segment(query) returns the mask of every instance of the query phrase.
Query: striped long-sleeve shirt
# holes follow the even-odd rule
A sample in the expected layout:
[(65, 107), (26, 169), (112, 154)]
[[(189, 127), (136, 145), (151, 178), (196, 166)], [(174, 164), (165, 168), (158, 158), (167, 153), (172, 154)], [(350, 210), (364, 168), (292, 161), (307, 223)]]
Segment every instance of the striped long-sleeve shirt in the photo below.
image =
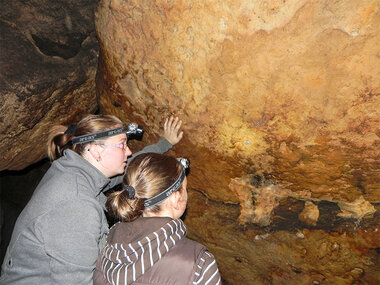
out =
[(99, 257), (96, 270), (94, 274), (94, 285), (113, 284), (121, 285), (130, 284), (175, 284), (208, 285), (221, 284), (221, 280), (217, 265), (214, 256), (202, 245), (196, 242), (186, 238), (186, 225), (179, 219), (155, 217), (153, 218), (142, 218), (130, 223), (119, 223), (112, 227), (108, 237), (106, 246)]

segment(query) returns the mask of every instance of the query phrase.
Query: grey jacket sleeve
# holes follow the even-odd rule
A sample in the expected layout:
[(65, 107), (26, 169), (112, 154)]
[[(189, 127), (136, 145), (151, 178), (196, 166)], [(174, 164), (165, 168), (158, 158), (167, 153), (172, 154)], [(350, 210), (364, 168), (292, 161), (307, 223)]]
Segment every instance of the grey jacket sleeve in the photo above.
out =
[(221, 277), (214, 257), (211, 253), (206, 250), (202, 252), (198, 258), (197, 263), (195, 267), (196, 269), (193, 284), (202, 285), (208, 284), (211, 285), (221, 285)]
[(95, 206), (93, 202), (88, 200), (79, 199), (75, 201), (70, 201), (63, 203), (47, 214), (45, 218), (41, 221), (44, 225), (46, 233), (44, 237), (46, 255), (50, 256), (50, 270), (51, 284), (84, 284), (88, 285), (92, 284), (92, 277), (98, 255), (100, 251), (99, 241), (101, 236), (103, 221), (103, 215), (98, 211), (102, 208)]
[(163, 138), (155, 144), (147, 146), (140, 151), (133, 154), (132, 154), (131, 158), (128, 159), (129, 162), (133, 160), (133, 158), (139, 155), (140, 154), (152, 152), (153, 153), (158, 153), (162, 154), (166, 152), (172, 148), (173, 146), (171, 143), (164, 138)]
[[(164, 138), (162, 138), (155, 144), (149, 145), (144, 148), (140, 151), (135, 153), (130, 157), (129, 157), (127, 161), (127, 165), (137, 156), (140, 154), (152, 152), (154, 153), (158, 153), (162, 154), (166, 152), (172, 148), (173, 146), (171, 143)], [(109, 189), (121, 183), (122, 183), (123, 177), (125, 175), (119, 175), (112, 178), (111, 177), (111, 182), (108, 188), (106, 189)]]

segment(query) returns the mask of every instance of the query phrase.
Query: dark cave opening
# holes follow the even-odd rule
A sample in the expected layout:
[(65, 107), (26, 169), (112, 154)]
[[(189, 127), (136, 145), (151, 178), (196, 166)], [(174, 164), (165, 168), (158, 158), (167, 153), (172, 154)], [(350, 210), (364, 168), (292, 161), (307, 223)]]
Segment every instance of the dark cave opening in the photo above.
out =
[(43, 38), (36, 35), (32, 33), (32, 37), (36, 45), (42, 53), (48, 56), (56, 56), (60, 57), (64, 59), (68, 59), (76, 56), (79, 52), (83, 41), (87, 36), (83, 34), (75, 33), (67, 36), (65, 43), (60, 43), (47, 38)]

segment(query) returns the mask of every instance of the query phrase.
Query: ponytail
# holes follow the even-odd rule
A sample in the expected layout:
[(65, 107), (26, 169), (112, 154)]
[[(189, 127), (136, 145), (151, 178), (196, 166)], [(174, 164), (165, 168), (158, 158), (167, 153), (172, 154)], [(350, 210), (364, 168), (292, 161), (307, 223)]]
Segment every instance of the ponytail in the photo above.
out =
[(49, 133), (47, 146), (47, 150), (48, 156), (50, 160), (54, 160), (62, 156), (63, 152), (64, 149), (68, 148), (68, 144), (73, 136), (72, 134), (66, 134), (65, 132), (68, 128), (67, 126), (59, 125), (53, 127), (52, 128)]
[(144, 199), (136, 197), (132, 199), (128, 198), (128, 192), (124, 190), (114, 192), (109, 195), (106, 203), (106, 207), (110, 215), (120, 221), (125, 222), (129, 222), (133, 221), (142, 215), (144, 210)]
[(59, 125), (52, 127), (48, 137), (47, 148), (48, 157), (52, 160), (54, 160), (62, 156), (65, 149), (70, 149), (74, 151), (80, 155), (82, 155), (88, 144), (89, 143), (85, 143), (76, 145), (71, 145), (71, 139), (75, 137), (89, 134), (103, 131), (111, 129), (118, 125), (123, 125), (121, 121), (117, 117), (109, 115), (88, 115), (78, 122), (76, 126), (71, 125), (67, 126)]

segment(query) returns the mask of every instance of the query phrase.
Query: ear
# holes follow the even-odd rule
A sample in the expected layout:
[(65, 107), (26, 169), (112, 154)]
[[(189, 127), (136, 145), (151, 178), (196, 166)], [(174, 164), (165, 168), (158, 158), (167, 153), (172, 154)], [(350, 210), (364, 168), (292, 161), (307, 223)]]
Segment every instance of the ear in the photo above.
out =
[(90, 144), (88, 150), (89, 153), (94, 160), (99, 161), (100, 157), (100, 153), (97, 145), (93, 144)]
[(180, 204), (181, 196), (179, 192), (180, 191), (174, 191), (176, 192), (172, 193), (168, 199), (171, 207), (177, 210), (180, 208)]

